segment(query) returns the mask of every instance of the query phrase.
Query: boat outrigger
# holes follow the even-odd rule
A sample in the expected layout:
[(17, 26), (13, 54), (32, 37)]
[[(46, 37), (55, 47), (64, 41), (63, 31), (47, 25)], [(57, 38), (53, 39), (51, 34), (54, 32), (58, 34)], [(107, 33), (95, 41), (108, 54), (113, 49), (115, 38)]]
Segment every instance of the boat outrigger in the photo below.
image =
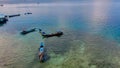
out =
[(16, 14), (12, 15), (7, 15), (9, 18), (14, 17), (20, 16), (22, 14)]

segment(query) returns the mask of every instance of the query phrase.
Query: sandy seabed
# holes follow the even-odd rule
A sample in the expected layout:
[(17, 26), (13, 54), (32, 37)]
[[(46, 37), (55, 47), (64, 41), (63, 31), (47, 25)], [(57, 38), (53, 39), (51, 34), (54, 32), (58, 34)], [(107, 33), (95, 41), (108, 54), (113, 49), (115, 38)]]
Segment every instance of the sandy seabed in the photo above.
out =
[(15, 35), (1, 34), (0, 39), (0, 68), (119, 68), (120, 66), (120, 48), (119, 44), (115, 41), (114, 40), (110, 40), (101, 36), (97, 35), (93, 35), (89, 33), (82, 32), (70, 31), (64, 31), (64, 35), (61, 37), (54, 37), (45, 39), (45, 47), (47, 55), (49, 58), (46, 62), (42, 63), (39, 62), (38, 57), (38, 50), (40, 41), (42, 41), (39, 36), (38, 33), (32, 33), (28, 35), (24, 36), (21, 36), (18, 34)]

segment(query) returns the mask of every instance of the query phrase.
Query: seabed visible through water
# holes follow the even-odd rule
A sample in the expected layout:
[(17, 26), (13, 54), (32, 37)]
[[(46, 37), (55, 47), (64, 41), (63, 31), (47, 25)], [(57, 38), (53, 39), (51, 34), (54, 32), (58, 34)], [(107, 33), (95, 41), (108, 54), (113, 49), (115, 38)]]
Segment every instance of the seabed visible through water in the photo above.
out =
[[(28, 16), (23, 16), (10, 19), (7, 23), (1, 26), (0, 27), (0, 68), (119, 68), (120, 66), (120, 37), (120, 27), (119, 29), (120, 24), (115, 22), (115, 21), (119, 22), (120, 21), (118, 18), (120, 17), (119, 12), (116, 16), (117, 11), (120, 11), (116, 4), (113, 8), (111, 5), (101, 5), (101, 8), (98, 4), (96, 8), (95, 5), (87, 5), (81, 4), (83, 5), (67, 6), (34, 6), (28, 5), (30, 6), (26, 6), (18, 5), (16, 8), (16, 5), (7, 6), (3, 9), (4, 8), (0, 7), (1, 12), (4, 13), (11, 14), (18, 11), (18, 8), (20, 13), (22, 13), (25, 8), (25, 7), (29, 7), (33, 13), (32, 15)], [(22, 29), (30, 29), (34, 27), (38, 27), (42, 29), (44, 31), (48, 33), (51, 33), (56, 31), (59, 30), (63, 31), (64, 35), (60, 37), (57, 37), (47, 38), (43, 40), (38, 32), (38, 31), (29, 34), (24, 36), (20, 35), (20, 31), (22, 31)], [(45, 63), (40, 63), (38, 59), (38, 49), (41, 41), (45, 42), (45, 46), (46, 52), (49, 58)], [(15, 10), (9, 10), (7, 11), (5, 10), (9, 8), (13, 9)], [(106, 12), (103, 13), (103, 11), (106, 11)], [(109, 14), (106, 13), (109, 12)]]

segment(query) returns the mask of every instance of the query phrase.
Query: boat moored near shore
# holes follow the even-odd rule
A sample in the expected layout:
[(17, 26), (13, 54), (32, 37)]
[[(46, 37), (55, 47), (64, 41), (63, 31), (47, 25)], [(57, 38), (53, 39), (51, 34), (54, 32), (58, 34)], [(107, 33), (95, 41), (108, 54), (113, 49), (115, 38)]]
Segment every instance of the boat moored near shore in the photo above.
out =
[(5, 14), (0, 14), (0, 24), (6, 23), (8, 20), (7, 16), (3, 15)]

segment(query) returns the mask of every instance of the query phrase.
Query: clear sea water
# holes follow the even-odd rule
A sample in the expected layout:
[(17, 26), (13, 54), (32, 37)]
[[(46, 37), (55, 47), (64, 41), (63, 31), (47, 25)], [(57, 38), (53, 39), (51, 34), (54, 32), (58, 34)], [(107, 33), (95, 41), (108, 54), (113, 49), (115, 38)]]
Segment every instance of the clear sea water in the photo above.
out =
[[(0, 13), (2, 13), (6, 15), (18, 14), (19, 12), (22, 16), (11, 18), (10, 17), (7, 23), (0, 26), (0, 68), (119, 68), (120, 64), (120, 18), (120, 4), (118, 3), (104, 3), (100, 4), (88, 3), (83, 3), (79, 4), (65, 4), (61, 5), (53, 4), (55, 5), (47, 4), (49, 5), (31, 4), (7, 4), (2, 7), (0, 7)], [(63, 31), (64, 35), (61, 37), (55, 37), (44, 39), (42, 39), (38, 31), (29, 34), (24, 36), (20, 35), (21, 30), (28, 30), (35, 27), (40, 28), (47, 33), (53, 33), (57, 31)], [(47, 51), (47, 53), (50, 58), (44, 63), (39, 63), (37, 52), (38, 53), (39, 44), (43, 41), (45, 42), (45, 47)], [(24, 15), (25, 12), (32, 12), (32, 14), (30, 15)], [(78, 64), (75, 63), (80, 63)]]

